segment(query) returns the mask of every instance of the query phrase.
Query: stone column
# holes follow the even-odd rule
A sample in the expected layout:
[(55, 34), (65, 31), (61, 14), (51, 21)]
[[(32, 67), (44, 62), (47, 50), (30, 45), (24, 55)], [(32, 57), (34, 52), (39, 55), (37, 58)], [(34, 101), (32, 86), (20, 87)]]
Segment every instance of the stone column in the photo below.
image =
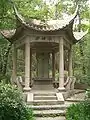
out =
[(55, 52), (52, 52), (52, 76), (54, 82), (55, 80)]
[(32, 49), (30, 49), (30, 84), (32, 85), (33, 84), (32, 77)]
[(73, 76), (72, 63), (72, 45), (69, 51), (68, 60), (69, 63), (68, 66), (68, 76), (72, 77)]
[(62, 37), (59, 42), (59, 86), (58, 90), (61, 91), (65, 90), (64, 85), (64, 41)]
[(30, 91), (31, 90), (30, 85), (30, 45), (29, 38), (27, 38), (25, 44), (25, 84), (24, 91)]
[(12, 82), (11, 80), (12, 84), (16, 82), (17, 72), (17, 64), (16, 66), (17, 62), (17, 51), (14, 45), (13, 45), (12, 58), (13, 63), (12, 76)]

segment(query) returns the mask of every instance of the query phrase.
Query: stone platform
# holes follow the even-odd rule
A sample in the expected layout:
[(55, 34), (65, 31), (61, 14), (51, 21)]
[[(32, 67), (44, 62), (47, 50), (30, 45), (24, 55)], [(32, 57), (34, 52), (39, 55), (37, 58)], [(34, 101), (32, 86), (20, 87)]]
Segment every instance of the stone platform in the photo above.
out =
[(43, 91), (47, 90), (50, 91), (54, 91), (55, 90), (53, 86), (53, 82), (52, 79), (47, 79), (49, 78), (44, 79), (46, 78), (42, 79), (43, 78), (40, 79), (39, 77), (38, 79), (34, 79), (34, 83), (32, 88), (32, 92), (33, 90), (36, 91), (34, 90), (39, 91)]

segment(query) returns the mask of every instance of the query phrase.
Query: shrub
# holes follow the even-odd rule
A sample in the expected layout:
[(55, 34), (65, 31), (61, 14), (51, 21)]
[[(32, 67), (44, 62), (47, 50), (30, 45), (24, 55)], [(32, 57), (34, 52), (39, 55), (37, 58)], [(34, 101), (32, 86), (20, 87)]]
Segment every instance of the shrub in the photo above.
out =
[(66, 120), (90, 120), (90, 101), (86, 101), (76, 104), (71, 105), (67, 110), (66, 115)]
[(10, 75), (7, 74), (7, 75), (0, 74), (0, 82), (3, 81), (3, 83), (7, 83), (6, 84), (10, 83)]
[(8, 84), (6, 84), (0, 83), (0, 120), (33, 120), (33, 115), (32, 110), (26, 107), (23, 101), (22, 95), (21, 94), (17, 89), (17, 88)]

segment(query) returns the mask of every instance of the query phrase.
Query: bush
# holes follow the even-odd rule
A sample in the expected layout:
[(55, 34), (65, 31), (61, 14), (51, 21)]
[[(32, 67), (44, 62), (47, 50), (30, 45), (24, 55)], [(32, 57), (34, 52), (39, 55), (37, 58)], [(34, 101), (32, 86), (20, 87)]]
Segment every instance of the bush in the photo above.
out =
[(17, 88), (8, 84), (6, 84), (0, 83), (0, 120), (33, 120), (33, 115), (32, 110), (26, 107), (23, 101), (22, 95), (21, 94), (17, 89)]
[(90, 120), (90, 101), (86, 101), (76, 104), (71, 105), (67, 110), (66, 115), (66, 120)]
[(10, 83), (10, 77), (11, 76), (7, 75), (0, 74), (0, 82), (3, 81), (3, 83), (7, 83), (6, 84)]

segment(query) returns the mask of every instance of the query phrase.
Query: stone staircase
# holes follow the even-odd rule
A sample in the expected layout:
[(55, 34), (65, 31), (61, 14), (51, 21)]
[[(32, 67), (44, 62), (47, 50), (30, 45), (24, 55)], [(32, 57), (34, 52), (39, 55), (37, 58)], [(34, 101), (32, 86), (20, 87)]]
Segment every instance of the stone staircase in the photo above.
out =
[(34, 99), (33, 104), (46, 105), (51, 105), (60, 104), (64, 103), (64, 100), (58, 100), (57, 97), (56, 93), (52, 92), (47, 92), (49, 93), (44, 92), (46, 93), (42, 92), (44, 93), (34, 93), (34, 97), (33, 101)]
[[(29, 97), (28, 95), (27, 105), (31, 108), (33, 109), (35, 117), (35, 120), (65, 120), (65, 115), (67, 107), (69, 107), (71, 104), (76, 103), (80, 100), (78, 100), (76, 101), (74, 96), (74, 99), (70, 98), (68, 98), (65, 102), (62, 100), (62, 96), (60, 100), (60, 97), (61, 94), (59, 94), (59, 98), (58, 99), (58, 94), (55, 92), (50, 92), (46, 91), (48, 92), (41, 92), (33, 93), (33, 95), (30, 93)], [(33, 96), (33, 100), (32, 101), (31, 96)]]
[(31, 109), (32, 108), (34, 110), (35, 120), (65, 120), (65, 113), (66, 105), (64, 105), (64, 101), (62, 99), (58, 99), (58, 95), (54, 92), (42, 92), (38, 93), (33, 93), (33, 100), (30, 104), (30, 102), (27, 102), (27, 103)]

